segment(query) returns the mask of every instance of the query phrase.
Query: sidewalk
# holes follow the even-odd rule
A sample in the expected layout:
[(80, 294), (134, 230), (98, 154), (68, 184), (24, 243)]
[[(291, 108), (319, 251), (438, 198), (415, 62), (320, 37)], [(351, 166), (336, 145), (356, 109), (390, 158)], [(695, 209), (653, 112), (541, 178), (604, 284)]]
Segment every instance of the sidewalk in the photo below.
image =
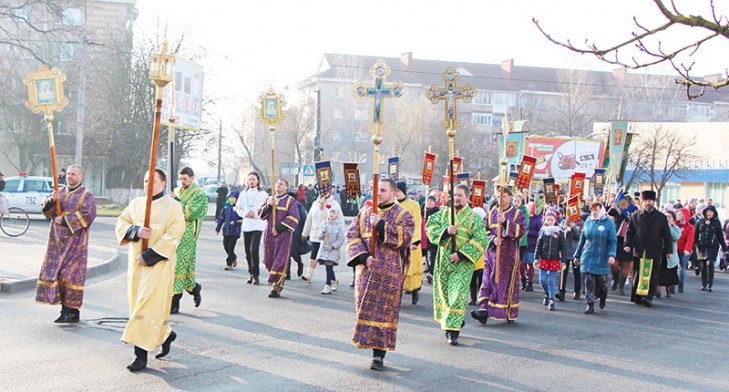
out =
[[(26, 233), (19, 237), (8, 237), (0, 232), (0, 293), (8, 293), (34, 289), (46, 249), (48, 224), (45, 220), (38, 217), (31, 217), (31, 225)], [(110, 271), (117, 267), (119, 259), (117, 250), (103, 245), (96, 241), (89, 241), (89, 248), (87, 270), (87, 279)]]

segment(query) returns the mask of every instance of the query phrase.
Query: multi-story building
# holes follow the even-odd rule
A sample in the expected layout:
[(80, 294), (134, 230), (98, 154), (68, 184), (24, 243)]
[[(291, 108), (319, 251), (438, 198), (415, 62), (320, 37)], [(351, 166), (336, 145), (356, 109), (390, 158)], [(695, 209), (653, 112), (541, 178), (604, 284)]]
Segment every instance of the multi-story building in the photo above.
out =
[[(689, 101), (683, 88), (676, 85), (673, 76), (631, 73), (622, 69), (610, 72), (519, 66), (511, 59), (498, 64), (485, 64), (415, 59), (411, 53), (405, 53), (399, 58), (383, 58), (392, 70), (387, 82), (401, 80), (409, 90), (408, 94), (397, 102), (389, 98), (385, 103), (382, 152), (384, 157), (393, 154), (403, 156), (401, 174), (417, 182), (422, 170), (422, 152), (430, 149), (439, 155), (436, 174), (445, 172), (448, 140), (440, 124), (444, 114), (444, 105), (431, 105), (424, 93), (433, 85), (444, 86), (441, 75), (449, 65), (456, 67), (461, 74), (460, 85), (470, 83), (479, 93), (469, 104), (458, 102), (458, 115), (463, 124), (456, 137), (456, 148), (465, 159), (465, 171), (491, 179), (497, 171), (498, 161), (493, 133), (499, 131), (503, 118), (527, 120), (526, 130), (531, 133), (586, 137), (592, 132), (594, 122), (620, 117), (636, 121), (701, 121), (726, 121), (729, 115), (729, 92), (708, 90), (704, 96)], [(373, 83), (369, 70), (379, 57), (341, 54), (325, 54), (316, 73), (299, 84), (302, 101), (314, 110), (319, 105), (318, 125), (324, 160), (360, 162), (363, 181), (372, 174), (372, 102), (357, 102), (351, 91), (358, 82)], [(341, 165), (335, 165), (335, 176), (341, 180)], [(312, 137), (316, 137), (316, 128), (312, 127)]]

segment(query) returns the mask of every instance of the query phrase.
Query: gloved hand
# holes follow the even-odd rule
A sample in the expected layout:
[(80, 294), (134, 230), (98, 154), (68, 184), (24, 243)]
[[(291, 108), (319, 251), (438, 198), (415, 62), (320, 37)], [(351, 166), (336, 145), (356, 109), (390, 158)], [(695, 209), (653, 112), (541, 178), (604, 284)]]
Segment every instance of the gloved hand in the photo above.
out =
[(561, 263), (560, 266), (560, 268), (563, 272), (566, 268), (566, 264), (565, 263)]
[(533, 263), (533, 267), (536, 269), (539, 269), (539, 261), (537, 260), (536, 259)]

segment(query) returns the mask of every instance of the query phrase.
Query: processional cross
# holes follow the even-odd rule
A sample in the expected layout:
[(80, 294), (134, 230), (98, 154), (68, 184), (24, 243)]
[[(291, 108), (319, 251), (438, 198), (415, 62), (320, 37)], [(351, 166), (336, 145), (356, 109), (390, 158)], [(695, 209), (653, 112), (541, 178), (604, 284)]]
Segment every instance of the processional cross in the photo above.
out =
[[(444, 100), (445, 104), (445, 117), (441, 124), (446, 129), (449, 140), (449, 189), (451, 204), (451, 225), (455, 225), (454, 186), (454, 155), (456, 130), (461, 126), (457, 113), (457, 103), (459, 99), (467, 103), (471, 101), (476, 94), (476, 91), (469, 83), (460, 88), (456, 85), (461, 76), (454, 66), (449, 66), (442, 75), (442, 78), (445, 82), (445, 87), (442, 88), (435, 84), (431, 86), (430, 90), (426, 91), (426, 96), (434, 105)], [(455, 241), (452, 241), (452, 249), (455, 254)]]
[[(373, 213), (377, 213), (377, 195), (379, 183), (379, 170), (378, 166), (380, 157), (380, 145), (383, 140), (380, 127), (383, 123), (384, 98), (399, 98), (405, 95), (407, 91), (404, 86), (399, 80), (394, 82), (390, 85), (386, 85), (386, 78), (391, 72), (390, 68), (383, 59), (379, 59), (369, 70), (370, 75), (374, 78), (374, 85), (366, 85), (362, 83), (357, 84), (354, 89), (354, 95), (363, 100), (367, 98), (373, 98), (373, 123), (375, 126), (375, 131), (371, 140), (374, 146), (373, 175), (373, 192), (372, 209)], [(375, 254), (376, 235), (374, 225), (373, 227), (372, 246), (371, 255)]]

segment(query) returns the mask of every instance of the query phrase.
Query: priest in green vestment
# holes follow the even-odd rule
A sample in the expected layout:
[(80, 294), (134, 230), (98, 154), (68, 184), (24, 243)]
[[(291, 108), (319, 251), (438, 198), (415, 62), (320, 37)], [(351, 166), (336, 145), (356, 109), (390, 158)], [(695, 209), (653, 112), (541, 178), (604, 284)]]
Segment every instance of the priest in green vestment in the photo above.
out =
[[(483, 221), (468, 205), (470, 194), (469, 187), (460, 184), (455, 187), (454, 193), (455, 217), (455, 225), (451, 225), (451, 208), (446, 208), (430, 216), (426, 224), (426, 234), (429, 241), (438, 245), (433, 278), (434, 318), (445, 332), (449, 344), (458, 346), (458, 337), (464, 321), (470, 284), (475, 263), (484, 258), (484, 250), (487, 245), (487, 236)], [(456, 244), (454, 253), (452, 246), (454, 238)]]

